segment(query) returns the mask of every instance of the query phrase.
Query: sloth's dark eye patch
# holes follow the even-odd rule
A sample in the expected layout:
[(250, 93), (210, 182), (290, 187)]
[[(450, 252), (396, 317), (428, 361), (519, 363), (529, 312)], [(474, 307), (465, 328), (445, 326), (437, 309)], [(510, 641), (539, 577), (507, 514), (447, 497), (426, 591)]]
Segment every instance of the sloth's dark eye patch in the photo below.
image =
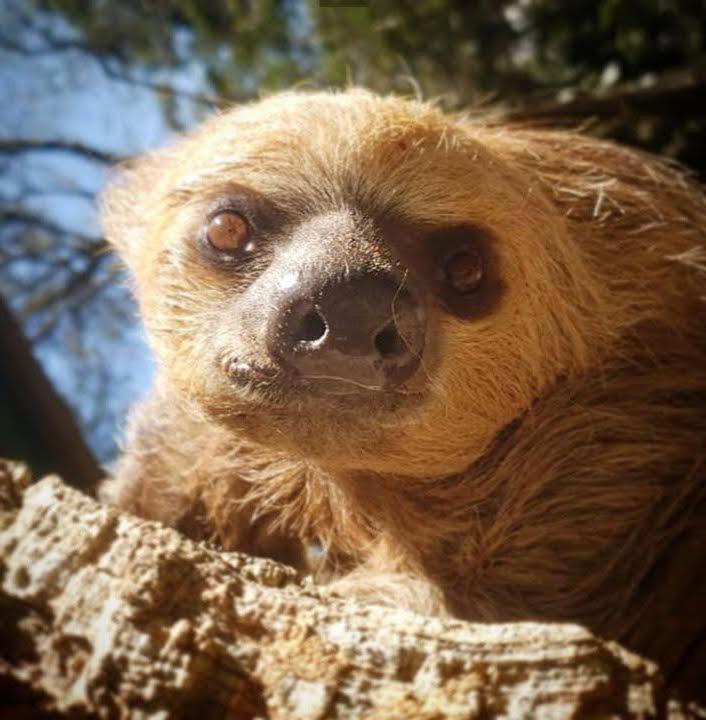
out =
[(232, 210), (224, 210), (217, 213), (210, 218), (205, 229), (205, 236), (208, 243), (212, 248), (223, 253), (236, 254), (250, 250), (252, 245), (250, 228), (248, 223), (242, 215)]
[(444, 282), (454, 291), (464, 295), (472, 293), (478, 290), (484, 277), (484, 260), (478, 248), (470, 247), (469, 248), (456, 251), (446, 258), (443, 267)]
[(494, 247), (496, 240), (490, 230), (473, 224), (466, 224), (432, 227), (403, 223), (392, 217), (385, 217), (379, 222), (387, 244), (417, 287), (427, 292), (429, 297), (448, 312), (460, 318), (471, 320), (486, 316), (496, 308), (502, 296), (504, 287), (497, 254)]
[(497, 257), (493, 249), (493, 237), (489, 232), (479, 227), (468, 225), (460, 225), (436, 230), (426, 236), (423, 241), (433, 257), (431, 264), (435, 269), (432, 291), (447, 311), (461, 318), (472, 319), (487, 315), (496, 307), (502, 294), (503, 284), (500, 275)]

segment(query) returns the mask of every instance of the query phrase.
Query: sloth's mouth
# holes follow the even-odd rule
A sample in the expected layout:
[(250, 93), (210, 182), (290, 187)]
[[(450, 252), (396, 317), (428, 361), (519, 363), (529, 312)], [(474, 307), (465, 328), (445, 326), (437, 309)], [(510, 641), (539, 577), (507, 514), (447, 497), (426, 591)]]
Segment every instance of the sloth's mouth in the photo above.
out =
[(348, 378), (326, 373), (306, 374), (284, 370), (280, 367), (262, 365), (238, 358), (230, 358), (224, 362), (224, 368), (233, 389), (238, 394), (245, 393), (257, 402), (263, 402), (268, 405), (286, 406), (295, 401), (299, 406), (303, 402), (348, 401), (352, 404), (377, 404), (379, 408), (405, 405), (414, 400), (419, 399), (425, 394), (412, 377), (408, 383), (391, 387), (362, 383)]
[(265, 381), (275, 378), (280, 374), (280, 370), (275, 367), (267, 367), (258, 365), (236, 358), (224, 361), (224, 368), (229, 378), (234, 382), (250, 382)]

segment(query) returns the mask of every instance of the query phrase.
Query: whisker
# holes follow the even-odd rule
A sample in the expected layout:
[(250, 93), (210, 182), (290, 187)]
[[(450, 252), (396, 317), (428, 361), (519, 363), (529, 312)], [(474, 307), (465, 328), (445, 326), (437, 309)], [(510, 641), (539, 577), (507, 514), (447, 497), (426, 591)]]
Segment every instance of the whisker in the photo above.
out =
[(391, 315), (394, 324), (400, 337), (406, 345), (408, 350), (412, 352), (410, 345), (399, 330), (399, 328), (395, 311), (395, 303), (401, 292), (408, 276), (409, 271), (405, 270), (391, 301)]
[(405, 270), (405, 271), (393, 297), (391, 303), (391, 312), (394, 325), (399, 336), (412, 356), (416, 357), (419, 360), (422, 371), (428, 380), (432, 380), (431, 376), (425, 364), (423, 357), (423, 352), (415, 352), (401, 330), (397, 322), (395, 311), (395, 303), (401, 292), (407, 279), (410, 270)]
[(384, 387), (377, 385), (368, 385), (352, 380), (352, 379), (339, 376), (319, 375), (307, 375), (300, 375), (304, 379), (310, 379), (319, 380), (317, 379), (333, 380), (350, 384), (367, 390), (380, 391), (385, 391)]

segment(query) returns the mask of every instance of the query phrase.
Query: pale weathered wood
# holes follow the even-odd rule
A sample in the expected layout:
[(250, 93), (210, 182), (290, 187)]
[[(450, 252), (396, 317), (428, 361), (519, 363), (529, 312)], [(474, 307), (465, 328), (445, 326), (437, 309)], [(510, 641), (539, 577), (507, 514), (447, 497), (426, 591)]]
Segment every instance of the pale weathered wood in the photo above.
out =
[(427, 618), (403, 611), (333, 598), (281, 565), (237, 554), (219, 552), (187, 540), (173, 530), (105, 508), (50, 476), (32, 486), (19, 466), (0, 463), (0, 718), (94, 717), (169, 718), (361, 718), (385, 720), (392, 718), (605, 718), (699, 717), (700, 710), (669, 698), (655, 666), (575, 626), (530, 624), (486, 625)]

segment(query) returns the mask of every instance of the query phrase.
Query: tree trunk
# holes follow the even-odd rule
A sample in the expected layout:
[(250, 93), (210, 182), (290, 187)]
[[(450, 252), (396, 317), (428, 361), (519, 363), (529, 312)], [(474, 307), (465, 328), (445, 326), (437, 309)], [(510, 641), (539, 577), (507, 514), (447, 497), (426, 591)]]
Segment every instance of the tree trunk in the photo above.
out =
[(62, 473), (73, 486), (90, 492), (104, 474), (83, 438), (75, 418), (46, 375), (38, 360), (34, 357), (31, 346), (7, 304), (0, 298), (0, 453), (14, 455), (19, 450), (26, 459), (30, 455), (34, 471)]
[(428, 618), (397, 609), (366, 605), (330, 596), (282, 565), (233, 553), (223, 553), (183, 538), (176, 531), (102, 506), (51, 476), (31, 486), (21, 465), (0, 464), (0, 718), (280, 718), (453, 719), (488, 718), (681, 718), (701, 716), (699, 708), (670, 698), (656, 666), (610, 643), (602, 642), (578, 626), (527, 623), (486, 625)]

